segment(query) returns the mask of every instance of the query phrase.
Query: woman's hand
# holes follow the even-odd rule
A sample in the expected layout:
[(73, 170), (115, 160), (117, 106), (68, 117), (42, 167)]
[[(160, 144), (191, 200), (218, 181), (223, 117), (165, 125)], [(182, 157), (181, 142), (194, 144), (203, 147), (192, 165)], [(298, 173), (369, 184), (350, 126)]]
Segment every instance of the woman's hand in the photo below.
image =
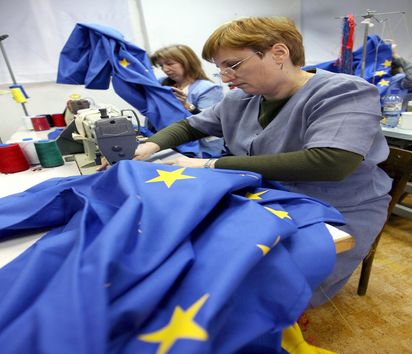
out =
[(172, 87), (172, 88), (177, 99), (181, 102), (185, 109), (192, 113), (196, 110), (196, 107), (192, 104), (188, 102), (187, 101), (187, 96), (182, 90), (175, 87)]
[(101, 160), (101, 165), (99, 165), (96, 169), (96, 171), (104, 171), (109, 165), (109, 164), (105, 157), (102, 157)]
[(173, 92), (178, 100), (182, 103), (183, 106), (185, 106), (187, 98), (187, 96), (184, 92), (184, 91), (175, 87), (172, 87)]
[[(147, 143), (139, 144), (138, 146), (136, 150), (135, 149), (135, 154), (133, 158), (133, 160), (144, 160), (151, 157), (154, 153), (158, 152), (160, 149), (159, 145), (156, 144), (151, 142), (145, 142)], [(96, 171), (102, 171), (106, 169), (109, 165), (108, 161), (103, 157), (101, 160), (101, 165), (97, 167)]]
[(145, 160), (149, 158), (155, 153), (159, 151), (160, 151), (160, 146), (155, 143), (151, 142), (145, 142), (147, 143), (139, 144), (136, 150), (135, 151), (135, 155), (132, 160)]

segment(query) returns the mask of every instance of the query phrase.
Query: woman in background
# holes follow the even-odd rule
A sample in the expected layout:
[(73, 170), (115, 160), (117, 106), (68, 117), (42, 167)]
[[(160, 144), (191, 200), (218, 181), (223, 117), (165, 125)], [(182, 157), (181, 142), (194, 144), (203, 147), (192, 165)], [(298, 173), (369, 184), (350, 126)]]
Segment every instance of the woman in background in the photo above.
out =
[[(159, 79), (160, 83), (165, 86), (170, 86), (178, 99), (187, 110), (193, 114), (199, 113), (204, 109), (208, 108), (222, 100), (223, 96), (222, 87), (209, 79), (202, 68), (201, 62), (193, 50), (189, 46), (179, 44), (177, 45), (172, 45), (156, 50), (150, 57), (152, 64), (162, 70), (166, 76)], [(200, 139), (200, 147), (201, 157), (217, 157), (222, 155), (224, 151), (224, 139), (210, 136)]]

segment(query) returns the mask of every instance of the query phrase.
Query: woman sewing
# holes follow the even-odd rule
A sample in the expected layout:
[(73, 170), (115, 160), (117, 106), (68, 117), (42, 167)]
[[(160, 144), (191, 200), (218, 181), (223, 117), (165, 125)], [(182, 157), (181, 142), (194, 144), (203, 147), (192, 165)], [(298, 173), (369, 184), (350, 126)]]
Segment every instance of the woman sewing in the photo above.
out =
[(367, 253), (371, 245), (383, 226), (386, 218), (391, 180), (377, 165), (387, 158), (389, 150), (380, 128), (381, 112), (377, 88), (360, 78), (343, 74), (337, 74), (317, 69), (315, 74), (300, 70), (304, 63), (304, 49), (301, 36), (292, 22), (284, 18), (252, 17), (237, 20), (224, 24), (213, 32), (204, 45), (202, 56), (219, 68), (222, 81), (238, 88), (229, 92), (220, 103), (195, 115), (161, 130), (137, 149), (135, 159), (145, 159), (161, 149), (172, 148), (185, 142), (211, 135), (223, 137), (232, 155), (215, 159), (180, 158), (169, 163), (177, 166), (204, 168), (217, 168), (254, 171), (262, 174), (265, 179), (281, 181), (283, 185), (291, 191), (305, 194), (330, 203), (342, 213), (348, 223), (341, 228), (355, 237), (356, 245), (351, 251), (338, 255), (334, 271), (315, 293), (312, 300), (314, 306), (321, 304), (340, 290)]

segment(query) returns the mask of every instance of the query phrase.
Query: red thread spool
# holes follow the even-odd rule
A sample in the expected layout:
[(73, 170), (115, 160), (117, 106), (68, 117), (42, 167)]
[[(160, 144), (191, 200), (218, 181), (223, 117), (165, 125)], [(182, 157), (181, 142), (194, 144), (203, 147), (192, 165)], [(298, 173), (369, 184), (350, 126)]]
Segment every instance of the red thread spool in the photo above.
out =
[(52, 120), (52, 115), (50, 114), (39, 114), (35, 116), (39, 117), (44, 116), (46, 117), (50, 127), (53, 127), (54, 125), (53, 118)]
[(50, 128), (50, 126), (48, 120), (46, 116), (35, 116), (37, 117), (32, 117), (31, 120), (33, 127), (34, 130), (36, 131), (49, 130)]
[(18, 144), (11, 144), (9, 145), (5, 144), (0, 146), (0, 173), (13, 173), (23, 171), (29, 169), (29, 164), (23, 152)]
[(64, 115), (59, 113), (60, 114), (53, 114), (51, 115), (53, 120), (54, 126), (57, 127), (62, 127), (66, 126), (65, 119), (64, 120)]

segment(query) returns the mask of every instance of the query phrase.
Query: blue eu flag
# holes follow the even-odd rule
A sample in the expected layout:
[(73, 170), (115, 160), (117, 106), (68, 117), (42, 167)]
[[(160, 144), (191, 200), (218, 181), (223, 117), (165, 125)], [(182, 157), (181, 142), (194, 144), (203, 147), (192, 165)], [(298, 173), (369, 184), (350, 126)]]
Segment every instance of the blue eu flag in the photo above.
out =
[(250, 352), (250, 348), (266, 348), (266, 352), (281, 353), (281, 331), (293, 324), (308, 305), (313, 290), (331, 273), (335, 258), (335, 246), (323, 223), (343, 224), (342, 216), (333, 208), (309, 197), (274, 189), (262, 182), (259, 174), (242, 171), (194, 169), (136, 161), (121, 161), (108, 170), (94, 175), (52, 179), (37, 185), (22, 193), (0, 199), (0, 239), (18, 237), (33, 232), (47, 231), (45, 235), (31, 247), (0, 270), (0, 346), (5, 353), (156, 353), (161, 354)]
[[(190, 116), (190, 114), (177, 99), (170, 88), (161, 85), (155, 76), (149, 59), (145, 51), (129, 42), (127, 42), (119, 32), (113, 29), (99, 25), (91, 24), (77, 24), (67, 41), (60, 54), (57, 83), (81, 85), (91, 89), (108, 89), (111, 80), (114, 89), (117, 94), (143, 114), (157, 131), (173, 123)], [(198, 155), (198, 142), (183, 145), (179, 150), (181, 153), (190, 152)]]
[[(363, 78), (377, 87), (381, 96), (384, 96), (387, 92), (393, 79), (391, 74), (392, 52), (391, 45), (387, 44), (377, 35), (372, 35), (368, 37), (366, 44), (366, 56), (364, 73)], [(353, 52), (352, 65), (352, 71), (354, 75), (361, 76), (363, 46)], [(329, 62), (320, 63), (312, 66), (308, 65), (303, 69), (318, 68), (334, 72), (339, 72), (340, 68), (336, 61), (327, 61)]]

